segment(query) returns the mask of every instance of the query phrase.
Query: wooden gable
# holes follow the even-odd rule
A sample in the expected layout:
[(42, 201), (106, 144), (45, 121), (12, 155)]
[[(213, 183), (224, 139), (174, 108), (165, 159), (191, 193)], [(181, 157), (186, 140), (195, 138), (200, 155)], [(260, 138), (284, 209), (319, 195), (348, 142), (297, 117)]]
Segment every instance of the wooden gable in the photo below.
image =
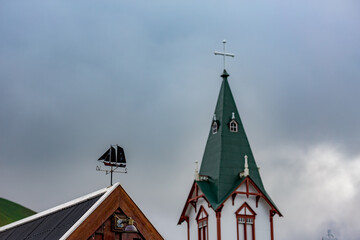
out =
[[(25, 239), (48, 240), (58, 239), (62, 240), (69, 239), (84, 240), (88, 239), (107, 240), (163, 240), (163, 238), (121, 186), (118, 182), (112, 186), (78, 198), (71, 201), (10, 224), (0, 227), (0, 239), (12, 240)], [(126, 224), (133, 228), (135, 226), (137, 230), (136, 232), (125, 231)], [(116, 226), (114, 220), (121, 219)]]
[[(119, 185), (95, 208), (92, 213), (80, 222), (74, 225), (78, 225), (68, 231), (65, 235), (69, 235), (65, 239), (73, 240), (84, 239), (108, 240), (113, 239), (130, 240), (163, 240), (163, 238), (154, 227), (130, 197), (120, 185)], [(134, 225), (137, 229), (139, 233), (127, 233), (114, 229), (114, 217), (118, 215), (130, 217), (134, 220)]]

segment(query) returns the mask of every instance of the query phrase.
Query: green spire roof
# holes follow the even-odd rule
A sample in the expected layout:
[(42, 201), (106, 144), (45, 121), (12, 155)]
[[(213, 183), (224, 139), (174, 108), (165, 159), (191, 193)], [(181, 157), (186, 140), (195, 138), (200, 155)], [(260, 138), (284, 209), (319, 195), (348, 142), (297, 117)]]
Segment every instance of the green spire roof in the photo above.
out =
[[(205, 150), (203, 157), (199, 174), (202, 176), (208, 176), (208, 181), (198, 181), (197, 183), (215, 211), (227, 198), (239, 185), (245, 178), (240, 178), (239, 173), (244, 171), (245, 155), (248, 155), (248, 166), (251, 179), (268, 199), (272, 202), (265, 190), (253, 155), (243, 126), (227, 79), (229, 75), (225, 69), (221, 76), (223, 79), (216, 107), (212, 126), (215, 121), (218, 126), (217, 133), (214, 134), (211, 127)], [(238, 132), (231, 132), (229, 124), (234, 119), (238, 125)]]

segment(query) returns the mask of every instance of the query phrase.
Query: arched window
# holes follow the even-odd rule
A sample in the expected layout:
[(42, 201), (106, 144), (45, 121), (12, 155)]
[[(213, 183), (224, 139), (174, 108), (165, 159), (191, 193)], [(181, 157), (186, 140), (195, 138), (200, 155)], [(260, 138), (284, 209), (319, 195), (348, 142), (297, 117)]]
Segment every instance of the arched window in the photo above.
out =
[(198, 240), (207, 240), (209, 239), (208, 234), (208, 214), (202, 205), (201, 207), (198, 214), (196, 218), (198, 225)]
[(231, 132), (238, 132), (238, 123), (234, 120), (233, 120), (229, 123), (230, 131)]
[(256, 214), (246, 202), (236, 211), (237, 235), (237, 240), (255, 240), (255, 218)]
[(212, 133), (215, 134), (218, 132), (218, 125), (216, 121), (213, 121), (212, 128)]

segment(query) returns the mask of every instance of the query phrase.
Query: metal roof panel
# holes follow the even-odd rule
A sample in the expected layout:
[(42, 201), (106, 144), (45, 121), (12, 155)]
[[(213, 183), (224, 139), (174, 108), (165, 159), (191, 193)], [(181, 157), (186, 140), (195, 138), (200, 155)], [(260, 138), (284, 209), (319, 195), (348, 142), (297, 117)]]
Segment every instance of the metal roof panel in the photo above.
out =
[(103, 194), (93, 196), (93, 197), (80, 202), (74, 202), (74, 205), (71, 205), (65, 208), (60, 208), (56, 211), (51, 212), (45, 215), (38, 215), (38, 217), (31, 220), (4, 230), (0, 232), (0, 239), (9, 240), (31, 239), (42, 240), (48, 239), (49, 240), (58, 239), (62, 236), (84, 215), (88, 210), (92, 206), (100, 199)]

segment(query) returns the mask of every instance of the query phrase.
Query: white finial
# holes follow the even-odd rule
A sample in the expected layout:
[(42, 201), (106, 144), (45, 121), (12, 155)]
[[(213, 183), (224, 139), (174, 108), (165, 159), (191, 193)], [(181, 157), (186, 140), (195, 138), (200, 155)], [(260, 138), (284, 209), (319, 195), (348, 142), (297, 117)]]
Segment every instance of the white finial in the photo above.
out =
[(248, 156), (246, 155), (244, 156), (245, 160), (244, 167), (244, 171), (240, 173), (240, 177), (243, 178), (241, 177), (245, 177), (249, 176), (248, 160)]
[(200, 179), (198, 167), (198, 161), (195, 161), (195, 176), (194, 177), (196, 181), (199, 181)]
[(236, 113), (232, 112), (232, 119), (235, 119), (235, 114)]
[(246, 155), (244, 156), (245, 160), (244, 169), (245, 177), (249, 175), (248, 160), (248, 156)]
[(231, 57), (235, 57), (236, 56), (232, 53), (226, 53), (226, 49), (225, 44), (226, 46), (226, 40), (221, 41), (223, 42), (223, 52), (219, 52), (215, 51), (214, 54), (217, 55), (222, 55), (223, 57), (224, 70), (226, 69), (226, 65), (225, 62), (226, 64), (225, 57), (227, 56)]

